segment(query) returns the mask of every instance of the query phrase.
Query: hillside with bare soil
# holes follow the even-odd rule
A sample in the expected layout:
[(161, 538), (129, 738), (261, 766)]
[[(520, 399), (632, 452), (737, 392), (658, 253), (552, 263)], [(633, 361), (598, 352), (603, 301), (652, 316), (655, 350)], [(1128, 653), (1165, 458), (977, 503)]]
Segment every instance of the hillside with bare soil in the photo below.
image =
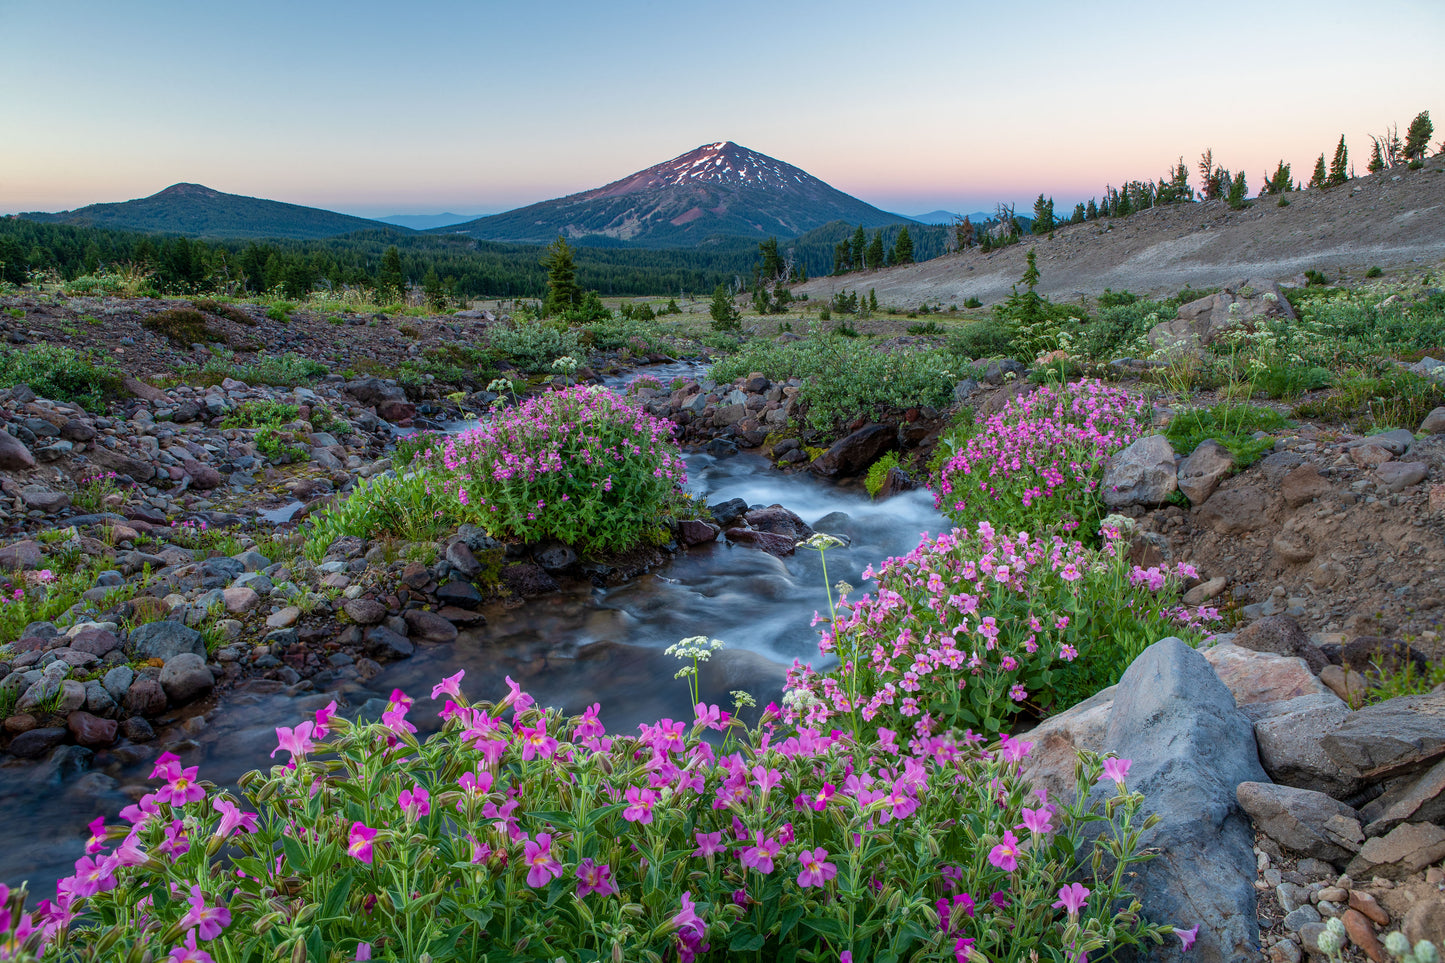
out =
[(1220, 200), (1158, 207), (1127, 216), (1064, 226), (1048, 236), (1025, 237), (1021, 243), (983, 255), (976, 248), (917, 264), (815, 279), (794, 289), (795, 296), (806, 293), (812, 300), (828, 301), (835, 292), (875, 290), (880, 303), (910, 310), (925, 303), (946, 308), (975, 297), (987, 305), (1006, 297), (1023, 272), (1026, 252), (1035, 247), (1042, 280), (1037, 290), (1058, 301), (1095, 295), (1107, 288), (1138, 293), (1172, 293), (1188, 285), (1197, 288), (1213, 287), (1241, 277), (1289, 278), (1313, 268), (1331, 277), (1360, 277), (1373, 266), (1390, 275), (1411, 275), (1436, 267), (1445, 259), (1445, 158), (1435, 157), (1415, 172), (1398, 167), (1327, 190), (1316, 189), (1290, 193), (1285, 208), (1273, 197), (1258, 198), (1236, 212)]

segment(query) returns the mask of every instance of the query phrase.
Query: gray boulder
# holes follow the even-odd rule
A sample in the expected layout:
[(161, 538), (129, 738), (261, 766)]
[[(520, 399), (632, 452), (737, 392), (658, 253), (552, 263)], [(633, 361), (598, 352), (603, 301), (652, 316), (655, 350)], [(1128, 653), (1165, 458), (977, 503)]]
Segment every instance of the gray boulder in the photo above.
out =
[(884, 424), (871, 424), (863, 427), (837, 441), (811, 464), (812, 471), (825, 476), (853, 476), (866, 471), (879, 457), (898, 446), (896, 426)]
[(1176, 319), (1158, 324), (1147, 333), (1150, 343), (1159, 348), (1194, 349), (1210, 345), (1228, 331), (1238, 328), (1253, 330), (1260, 322), (1272, 320), (1295, 320), (1296, 316), (1278, 283), (1270, 279), (1251, 278), (1229, 282), (1220, 292), (1182, 305), (1178, 310)]
[(167, 660), (161, 671), (159, 681), (171, 705), (183, 705), (210, 692), (214, 688), (215, 680), (203, 657), (190, 653), (181, 653)]
[(1178, 464), (1178, 487), (1190, 501), (1191, 505), (1200, 505), (1211, 496), (1220, 483), (1235, 467), (1235, 459), (1227, 448), (1214, 439), (1206, 439), (1197, 446), (1193, 453)]
[(1364, 806), (1360, 814), (1367, 820), (1367, 833), (1371, 836), (1384, 835), (1403, 822), (1445, 822), (1445, 760), (1438, 763), (1422, 774), (1405, 776), (1392, 781), (1381, 796)]
[(1311, 790), (1265, 783), (1247, 782), (1237, 786), (1237, 799), (1260, 831), (1286, 849), (1340, 866), (1352, 858), (1364, 843), (1359, 812), (1325, 794)]
[(166, 661), (181, 653), (192, 653), (204, 659), (206, 653), (204, 641), (198, 631), (178, 622), (159, 621), (146, 624), (134, 630), (130, 635), (127, 647), (134, 658), (142, 660), (156, 658)]
[(1233, 644), (1256, 651), (1301, 658), (1316, 675), (1329, 663), (1320, 648), (1313, 643), (1295, 620), (1287, 616), (1266, 616), (1240, 630), (1233, 639)]
[(1323, 748), (1334, 761), (1347, 772), (1372, 780), (1387, 778), (1421, 768), (1445, 756), (1445, 692), (1431, 692), (1426, 694), (1400, 697), (1353, 712), (1338, 728), (1323, 737)]
[(1133, 505), (1157, 505), (1162, 503), (1179, 487), (1173, 449), (1165, 436), (1157, 434), (1141, 437), (1110, 458), (1101, 482), (1101, 492), (1104, 503), (1110, 507), (1123, 507)]
[[(1103, 748), (1131, 761), (1127, 788), (1144, 794), (1134, 825), (1155, 814), (1160, 822), (1142, 834), (1140, 845), (1158, 850), (1159, 856), (1134, 868), (1146, 918), (1187, 927), (1199, 924), (1198, 940), (1190, 954), (1183, 953), (1178, 940), (1147, 949), (1147, 959), (1212, 963), (1256, 958), (1260, 951), (1254, 882), (1257, 878), (1251, 822), (1236, 800), (1239, 783), (1268, 781), (1258, 761), (1251, 722), (1235, 708), (1234, 699), (1202, 655), (1172, 636), (1149, 646), (1129, 668), (1118, 685)], [(1102, 800), (1117, 792), (1111, 783), (1096, 787), (1093, 797)]]
[(7, 432), (0, 430), (0, 454), (0, 470), (15, 471), (34, 468), (36, 464), (34, 457), (26, 445), (17, 438)]
[(1347, 797), (1360, 790), (1363, 782), (1348, 772), (1342, 772), (1339, 764), (1326, 749), (1325, 742), (1351, 715), (1349, 707), (1332, 693), (1306, 695), (1270, 705), (1270, 715), (1256, 720), (1255, 728), (1260, 760), (1273, 780), (1284, 785), (1321, 791), (1337, 798)]

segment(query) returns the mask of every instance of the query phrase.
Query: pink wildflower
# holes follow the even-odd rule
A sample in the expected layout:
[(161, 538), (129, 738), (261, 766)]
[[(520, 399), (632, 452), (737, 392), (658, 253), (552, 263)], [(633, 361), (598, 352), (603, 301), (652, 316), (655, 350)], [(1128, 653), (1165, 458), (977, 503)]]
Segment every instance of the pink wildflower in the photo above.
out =
[(564, 868), (552, 855), (550, 850), (551, 834), (539, 833), (535, 841), (529, 840), (524, 844), (524, 861), (528, 867), (527, 884), (533, 888), (544, 888), (551, 879), (560, 877)]
[(191, 895), (188, 901), (190, 908), (179, 924), (184, 928), (196, 927), (202, 940), (215, 939), (231, 922), (231, 914), (227, 908), (217, 905), (208, 905), (199, 885), (192, 885)]
[(1017, 867), (1017, 858), (1019, 854), (1018, 841), (1011, 831), (1006, 830), (1000, 843), (991, 850), (988, 857), (989, 862), (994, 866), (1008, 872), (1013, 872)]
[(826, 861), (829, 852), (820, 847), (812, 851), (804, 850), (797, 857), (803, 867), (796, 881), (800, 887), (824, 886), (827, 881), (835, 877), (837, 873), (836, 865)]
[(1058, 892), (1059, 899), (1051, 905), (1055, 908), (1064, 908), (1071, 916), (1079, 913), (1086, 904), (1091, 891), (1081, 883), (1075, 883), (1063, 886)]
[(373, 863), (373, 841), (377, 834), (378, 830), (366, 826), (358, 821), (353, 823), (349, 833), (347, 851), (349, 855), (369, 865)]

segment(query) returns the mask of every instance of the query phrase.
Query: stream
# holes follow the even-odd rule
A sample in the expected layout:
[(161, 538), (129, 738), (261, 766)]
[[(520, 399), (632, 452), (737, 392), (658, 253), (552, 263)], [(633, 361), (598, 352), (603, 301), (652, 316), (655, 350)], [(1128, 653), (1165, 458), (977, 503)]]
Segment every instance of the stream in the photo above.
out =
[[(700, 669), (703, 698), (731, 710), (733, 690), (747, 691), (761, 707), (780, 697), (784, 670), (795, 659), (816, 660), (817, 631), (810, 626), (815, 611), (827, 611), (822, 559), (807, 548), (784, 560), (721, 540), (680, 553), (664, 565), (622, 586), (604, 588), (568, 581), (559, 592), (510, 607), (496, 604), (483, 609), (487, 624), (462, 632), (455, 644), (419, 644), (413, 658), (387, 664), (375, 679), (297, 696), (244, 690), (228, 694), (215, 707), (191, 706), (150, 745), (99, 753), (89, 773), (61, 776), (50, 763), (9, 764), (0, 770), (0, 880), (13, 885), (28, 879), (35, 898), (44, 898), (83, 852), (86, 824), (100, 814), (116, 823), (118, 810), (154, 787), (147, 781), (154, 756), (168, 747), (209, 781), (232, 786), (245, 771), (270, 766), (276, 725), (292, 725), (335, 698), (345, 716), (380, 716), (379, 703), (398, 687), (418, 700), (409, 718), (426, 733), (437, 726), (430, 688), (444, 677), (465, 669), (462, 689), (471, 699), (500, 699), (509, 675), (541, 702), (575, 713), (600, 702), (602, 721), (614, 732), (662, 718), (691, 719), (686, 683), (673, 677), (682, 664), (663, 650), (684, 637), (703, 635), (722, 640), (727, 646)], [(849, 536), (851, 544), (827, 552), (827, 579), (850, 582), (863, 592), (862, 569), (914, 549), (922, 535), (947, 528), (926, 490), (913, 491), (874, 505), (862, 490), (824, 482), (807, 473), (777, 473), (763, 457), (744, 453), (721, 459), (697, 450), (686, 455), (690, 490), (712, 504), (736, 497), (755, 507), (781, 503), (811, 525), (828, 518), (822, 529)], [(670, 365), (639, 369), (668, 383)]]

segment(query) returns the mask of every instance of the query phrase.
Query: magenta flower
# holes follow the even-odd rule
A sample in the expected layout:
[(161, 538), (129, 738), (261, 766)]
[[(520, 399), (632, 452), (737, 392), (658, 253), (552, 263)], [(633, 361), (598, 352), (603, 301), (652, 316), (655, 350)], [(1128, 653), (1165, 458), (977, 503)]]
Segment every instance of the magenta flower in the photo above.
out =
[(1052, 904), (1054, 908), (1064, 908), (1071, 916), (1078, 913), (1087, 905), (1087, 898), (1092, 892), (1082, 884), (1077, 882), (1061, 887), (1058, 893), (1059, 899)]
[(508, 676), (505, 681), (509, 688), (509, 694), (499, 708), (511, 705), (516, 713), (523, 713), (534, 704), (535, 700), (529, 695), (521, 690), (520, 686)]
[(379, 831), (366, 826), (358, 821), (353, 823), (349, 833), (347, 851), (349, 855), (369, 865), (373, 863), (373, 841)]
[(579, 899), (594, 892), (604, 896), (618, 895), (619, 891), (612, 877), (612, 872), (608, 864), (596, 864), (592, 858), (585, 858), (575, 872), (579, 881), (576, 894)]
[(372, 945), (368, 942), (359, 942), (354, 957), (354, 963), (365, 963), (372, 959)]
[(312, 739), (315, 728), (315, 722), (308, 720), (301, 723), (294, 728), (276, 727), (278, 745), (270, 755), (272, 759), (280, 751), (287, 751), (291, 754), (293, 763), (296, 757), (303, 757), (316, 747)]
[(1019, 854), (1018, 841), (1012, 832), (1005, 830), (1001, 843), (991, 850), (988, 859), (991, 864), (1007, 872), (1013, 872), (1017, 867), (1017, 858)]
[(156, 800), (178, 807), (205, 797), (206, 792), (196, 781), (199, 767), (192, 767), (182, 770), (177, 764), (168, 777), (169, 781), (154, 793)]
[(417, 782), (412, 789), (402, 791), (398, 797), (398, 804), (405, 813), (409, 821), (430, 814), (429, 792)]
[(522, 726), (518, 726), (516, 731), (521, 736), (522, 754), (523, 761), (527, 761), (537, 757), (544, 758), (550, 758), (555, 754), (559, 744), (556, 739), (548, 735), (544, 717), (535, 728), (529, 728)]
[(724, 851), (726, 847), (722, 844), (722, 832), (707, 833), (701, 832), (694, 832), (695, 838), (699, 846), (692, 854), (697, 857), (709, 858)]
[(257, 813), (242, 812), (234, 803), (218, 797), (213, 802), (213, 809), (221, 814), (222, 818), (216, 829), (215, 835), (223, 840), (236, 830), (246, 833), (251, 833), (257, 830)]
[(181, 772), (180, 760), (178, 756), (167, 750), (156, 759), (150, 779), (170, 780)]
[(169, 963), (214, 963), (213, 958), (205, 951), (198, 948), (196, 944), (196, 932), (193, 928), (188, 933), (184, 944), (175, 947), (168, 953)]
[(1199, 927), (1198, 923), (1195, 926), (1189, 929), (1176, 928), (1174, 932), (1179, 938), (1182, 944), (1182, 950), (1187, 951), (1191, 949), (1197, 938)]
[[(102, 816), (95, 819), (88, 826), (90, 833), (85, 848), (85, 854), (93, 856), (103, 850), (106, 840), (105, 818)], [(3, 899), (0, 899), (0, 904), (3, 904)], [(0, 926), (0, 930), (6, 929)]]
[(114, 889), (118, 883), (113, 872), (120, 866), (113, 856), (107, 856), (96, 859), (90, 856), (82, 856), (75, 864), (73, 876), (60, 882), (69, 884), (67, 890), (74, 898), (84, 898)]
[(774, 868), (773, 858), (777, 855), (781, 848), (781, 843), (776, 840), (765, 838), (760, 831), (756, 836), (756, 844), (742, 850), (741, 861), (745, 867), (752, 868), (765, 875), (771, 873)]
[(670, 923), (675, 929), (675, 935), (678, 941), (678, 948), (680, 963), (690, 963), (698, 954), (707, 950), (708, 946), (702, 942), (706, 935), (706, 925), (697, 914), (689, 891), (682, 894), (679, 912), (671, 918)]
[(624, 819), (630, 822), (640, 822), (645, 825), (651, 824), (653, 817), (653, 809), (658, 795), (652, 789), (642, 789), (638, 787), (630, 787), (626, 790), (625, 798), (629, 805), (624, 809), (623, 814)]
[(1051, 823), (1052, 813), (1047, 806), (1036, 809), (1022, 807), (1023, 822), (1014, 827), (1024, 829), (1030, 833), (1048, 834), (1053, 832), (1054, 828)]
[(190, 908), (181, 921), (181, 926), (185, 928), (196, 927), (202, 940), (215, 939), (231, 922), (231, 914), (226, 907), (208, 905), (199, 885), (192, 885), (191, 895), (188, 901)]
[(444, 693), (455, 699), (461, 699), (460, 683), (465, 674), (465, 668), (446, 678), (432, 689), (431, 694), (432, 700), (436, 700)]
[(332, 700), (326, 707), (316, 710), (315, 715), (316, 719), (312, 735), (315, 740), (323, 739), (328, 735), (330, 722), (335, 717), (338, 707), (336, 701)]
[(535, 841), (529, 840), (524, 844), (524, 862), (528, 867), (527, 884), (533, 888), (541, 888), (547, 885), (550, 880), (561, 876), (563, 869), (562, 864), (552, 857), (550, 850), (551, 838), (549, 834), (539, 833)]
[(826, 861), (829, 852), (820, 847), (811, 851), (803, 850), (797, 858), (803, 867), (796, 881), (800, 887), (824, 886), (827, 881), (835, 877), (837, 873), (836, 865)]
[(1103, 773), (1099, 781), (1111, 780), (1122, 786), (1127, 776), (1132, 760), (1110, 758), (1105, 760)]

